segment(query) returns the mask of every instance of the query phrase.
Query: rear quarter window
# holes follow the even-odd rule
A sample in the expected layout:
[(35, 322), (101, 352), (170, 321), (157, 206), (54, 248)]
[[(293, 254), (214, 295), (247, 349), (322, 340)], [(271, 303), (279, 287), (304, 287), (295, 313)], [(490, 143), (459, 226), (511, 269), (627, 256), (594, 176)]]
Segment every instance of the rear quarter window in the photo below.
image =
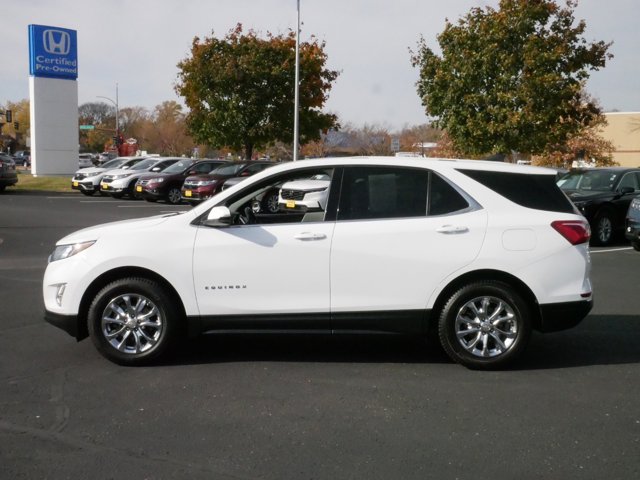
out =
[(502, 172), (460, 169), (459, 171), (511, 201), (524, 207), (533, 209), (566, 213), (575, 213), (574, 207), (571, 202), (555, 183), (555, 175), (537, 175), (507, 172)]

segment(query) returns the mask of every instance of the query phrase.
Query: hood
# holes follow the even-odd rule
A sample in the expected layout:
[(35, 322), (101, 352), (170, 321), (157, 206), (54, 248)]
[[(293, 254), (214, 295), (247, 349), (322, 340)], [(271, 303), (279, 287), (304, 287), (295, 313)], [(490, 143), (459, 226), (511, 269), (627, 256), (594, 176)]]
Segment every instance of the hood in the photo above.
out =
[(105, 172), (107, 169), (99, 167), (86, 167), (88, 168), (83, 168), (76, 171), (76, 174), (96, 174), (98, 173)]
[(305, 191), (319, 191), (328, 188), (330, 184), (330, 180), (321, 180), (310, 179), (306, 180), (297, 180), (285, 183), (282, 187), (282, 189), (290, 190)]
[(147, 229), (164, 222), (168, 218), (174, 216), (174, 214), (165, 214), (143, 218), (118, 221), (98, 225), (79, 230), (68, 235), (59, 240), (55, 245), (62, 245), (94, 240), (98, 240), (101, 237), (107, 234), (113, 236), (124, 236), (129, 235), (136, 230)]
[(601, 199), (612, 198), (616, 196), (616, 192), (605, 191), (579, 190), (563, 190), (566, 195), (574, 202), (580, 202), (596, 200)]

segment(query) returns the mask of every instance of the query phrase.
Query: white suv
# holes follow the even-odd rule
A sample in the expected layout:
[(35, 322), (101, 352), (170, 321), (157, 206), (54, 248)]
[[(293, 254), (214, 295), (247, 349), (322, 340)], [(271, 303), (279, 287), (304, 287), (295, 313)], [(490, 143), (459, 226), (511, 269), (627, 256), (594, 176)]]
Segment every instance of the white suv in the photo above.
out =
[[(188, 212), (108, 224), (78, 231), (60, 240), (51, 255), (42, 286), (47, 320), (80, 340), (90, 335), (96, 347), (106, 357), (120, 364), (140, 364), (159, 358), (182, 333), (193, 334), (263, 329), (301, 332), (372, 331), (436, 336), (451, 359), (472, 368), (495, 368), (504, 366), (522, 353), (533, 329), (545, 332), (575, 327), (592, 309), (588, 224), (555, 184), (555, 171), (493, 162), (379, 157), (308, 160), (274, 166), (222, 192)], [(252, 207), (258, 197), (293, 180), (326, 174), (330, 180), (325, 211), (264, 211)], [(280, 271), (279, 282), (263, 281)]]

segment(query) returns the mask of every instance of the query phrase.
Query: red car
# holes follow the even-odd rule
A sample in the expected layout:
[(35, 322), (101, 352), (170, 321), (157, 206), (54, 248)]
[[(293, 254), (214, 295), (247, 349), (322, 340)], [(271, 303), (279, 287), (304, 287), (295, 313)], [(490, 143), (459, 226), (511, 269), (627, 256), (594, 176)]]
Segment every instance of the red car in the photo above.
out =
[(135, 187), (136, 194), (148, 201), (154, 202), (158, 200), (164, 200), (172, 204), (177, 204), (181, 202), (181, 187), (185, 178), (190, 175), (195, 175), (208, 173), (217, 168), (227, 163), (223, 160), (213, 160), (205, 159), (199, 160), (185, 159), (177, 162), (161, 172), (142, 175), (138, 180)]
[(259, 161), (253, 161), (249, 162), (241, 162), (226, 164), (212, 171), (208, 174), (191, 176), (187, 177), (184, 182), (181, 191), (181, 199), (192, 204), (196, 204), (210, 197), (219, 192), (227, 179), (234, 177), (247, 177), (259, 172), (273, 165), (273, 162)]

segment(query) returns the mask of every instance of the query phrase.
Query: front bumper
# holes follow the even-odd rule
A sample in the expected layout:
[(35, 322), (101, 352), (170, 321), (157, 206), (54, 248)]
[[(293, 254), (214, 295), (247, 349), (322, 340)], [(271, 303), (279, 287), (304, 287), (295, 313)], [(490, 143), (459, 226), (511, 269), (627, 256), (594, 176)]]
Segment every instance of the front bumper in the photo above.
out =
[(97, 191), (99, 190), (99, 186), (94, 184), (92, 181), (86, 181), (72, 180), (72, 184), (71, 187), (73, 190), (86, 191)]
[(632, 242), (640, 242), (640, 223), (633, 222), (628, 220), (625, 230), (625, 235), (626, 239)]
[(591, 310), (593, 306), (593, 299), (586, 300), (548, 304), (540, 305), (541, 321), (539, 330), (546, 333), (564, 330), (572, 328), (579, 324), (587, 315)]
[(63, 330), (79, 341), (87, 337), (86, 329), (80, 328), (79, 319), (77, 315), (64, 315), (45, 310), (44, 317), (45, 321)]

